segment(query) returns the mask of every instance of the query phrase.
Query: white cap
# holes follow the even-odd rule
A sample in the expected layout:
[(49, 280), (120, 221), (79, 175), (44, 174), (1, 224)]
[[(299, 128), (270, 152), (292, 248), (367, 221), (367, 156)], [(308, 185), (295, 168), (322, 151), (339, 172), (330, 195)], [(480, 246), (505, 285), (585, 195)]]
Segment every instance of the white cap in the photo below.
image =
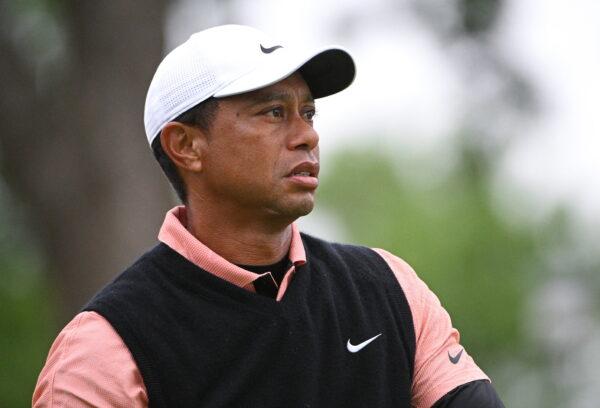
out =
[(168, 54), (159, 65), (149, 87), (145, 104), (144, 121), (146, 134), (150, 144), (166, 124), (197, 104), (211, 97), (223, 97), (247, 92), (268, 86), (281, 80), (299, 70), (310, 89), (314, 98), (324, 97), (343, 90), (352, 83), (355, 75), (355, 65), (349, 53), (341, 47), (333, 46), (310, 51), (293, 48), (270, 38), (262, 32), (250, 27), (238, 25), (224, 25), (211, 28), (194, 34), (186, 41)]

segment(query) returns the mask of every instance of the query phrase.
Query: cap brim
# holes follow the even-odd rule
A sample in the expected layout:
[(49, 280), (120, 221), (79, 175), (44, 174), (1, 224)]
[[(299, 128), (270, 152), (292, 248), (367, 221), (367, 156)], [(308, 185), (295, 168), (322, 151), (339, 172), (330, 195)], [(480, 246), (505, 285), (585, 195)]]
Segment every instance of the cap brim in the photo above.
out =
[(244, 93), (263, 88), (285, 79), (296, 71), (300, 72), (309, 87), (314, 98), (322, 98), (339, 92), (347, 87), (353, 82), (356, 71), (353, 59), (347, 51), (340, 47), (328, 47), (314, 52), (301, 54), (289, 52), (286, 48), (274, 51), (273, 58), (268, 62), (254, 69), (245, 75), (228, 84), (213, 95), (218, 98)]

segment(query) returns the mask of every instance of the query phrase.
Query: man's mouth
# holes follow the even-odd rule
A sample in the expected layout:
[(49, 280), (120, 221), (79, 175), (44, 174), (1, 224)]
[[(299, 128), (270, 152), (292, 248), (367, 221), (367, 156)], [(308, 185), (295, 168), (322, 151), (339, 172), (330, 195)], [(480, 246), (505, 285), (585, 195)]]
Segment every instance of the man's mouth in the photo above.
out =
[(293, 177), (293, 176), (310, 177), (318, 177), (319, 169), (319, 162), (313, 162), (307, 161), (300, 164), (293, 168), (293, 169), (288, 176)]
[(288, 174), (287, 178), (296, 184), (302, 187), (310, 189), (316, 189), (318, 185), (318, 180), (319, 166), (318, 162), (307, 162), (302, 163), (298, 165)]

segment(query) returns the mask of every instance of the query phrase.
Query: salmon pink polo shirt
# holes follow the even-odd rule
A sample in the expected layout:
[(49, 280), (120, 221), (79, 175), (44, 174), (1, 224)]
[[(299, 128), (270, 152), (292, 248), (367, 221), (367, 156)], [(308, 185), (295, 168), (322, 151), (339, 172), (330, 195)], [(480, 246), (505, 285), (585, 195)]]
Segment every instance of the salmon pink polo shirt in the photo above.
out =
[[(58, 335), (51, 348), (45, 364), (39, 376), (32, 400), (32, 407), (148, 407), (148, 398), (142, 377), (130, 352), (120, 337), (107, 320), (97, 313), (85, 311), (77, 314)], [(436, 297), (406, 262), (382, 249), (374, 249), (388, 264), (405, 294), (411, 310), (415, 332), (416, 346), (411, 406), (418, 408), (428, 408), (454, 388), (469, 382), (488, 378), (459, 343), (459, 333), (452, 325), (449, 316)], [(227, 261), (194, 237), (186, 228), (187, 220), (185, 206), (180, 206), (168, 211), (157, 238), (194, 264), (218, 277), (249, 291), (255, 292), (253, 282), (257, 279), (270, 276), (270, 272), (259, 274), (245, 270)], [(294, 276), (297, 267), (307, 262), (306, 256), (300, 233), (296, 225), (292, 224), (292, 236), (289, 253), (291, 265), (279, 285), (272, 279), (277, 288), (276, 301), (281, 300)], [(462, 358), (456, 359), (460, 352)]]

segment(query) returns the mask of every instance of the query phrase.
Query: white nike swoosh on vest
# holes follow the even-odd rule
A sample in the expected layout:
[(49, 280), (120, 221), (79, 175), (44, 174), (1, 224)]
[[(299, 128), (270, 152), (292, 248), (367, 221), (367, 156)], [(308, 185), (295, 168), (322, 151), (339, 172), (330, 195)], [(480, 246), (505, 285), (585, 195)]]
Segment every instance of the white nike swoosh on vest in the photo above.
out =
[(347, 344), (347, 348), (349, 352), (354, 353), (358, 352), (380, 336), (383, 334), (381, 333), (361, 343), (356, 345), (352, 345), (350, 341), (350, 339), (348, 339)]

